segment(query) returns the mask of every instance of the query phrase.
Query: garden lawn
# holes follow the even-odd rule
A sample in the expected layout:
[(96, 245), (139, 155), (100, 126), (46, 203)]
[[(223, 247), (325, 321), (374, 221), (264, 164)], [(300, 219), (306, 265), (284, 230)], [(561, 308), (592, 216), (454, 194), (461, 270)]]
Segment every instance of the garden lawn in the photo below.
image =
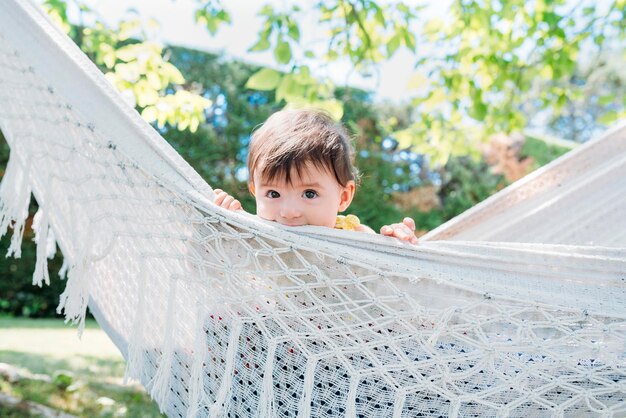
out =
[[(20, 400), (30, 401), (80, 417), (161, 417), (157, 407), (139, 384), (122, 384), (125, 364), (119, 351), (94, 321), (88, 321), (81, 340), (77, 337), (77, 328), (64, 324), (62, 319), (45, 320), (0, 318), (0, 362), (22, 369), (20, 376), (44, 375), (40, 378), (24, 377), (16, 382), (9, 382), (6, 378), (0, 377), (0, 392)], [(0, 404), (0, 418), (22, 418), (38, 416), (30, 414), (24, 404), (13, 407)]]

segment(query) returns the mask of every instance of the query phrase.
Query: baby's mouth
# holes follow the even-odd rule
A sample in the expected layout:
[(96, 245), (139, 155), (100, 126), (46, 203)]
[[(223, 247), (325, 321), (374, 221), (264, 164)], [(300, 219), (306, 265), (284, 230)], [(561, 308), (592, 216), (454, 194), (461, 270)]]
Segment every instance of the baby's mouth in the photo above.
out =
[(276, 221), (280, 224), (284, 226), (294, 227), (297, 226), (301, 226), (305, 225), (304, 223), (300, 223), (288, 222)]

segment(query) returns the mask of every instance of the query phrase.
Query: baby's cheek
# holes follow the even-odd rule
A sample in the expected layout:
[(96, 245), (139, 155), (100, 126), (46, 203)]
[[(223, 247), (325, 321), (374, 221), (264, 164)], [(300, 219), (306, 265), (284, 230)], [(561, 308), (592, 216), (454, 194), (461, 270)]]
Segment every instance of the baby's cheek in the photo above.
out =
[(271, 212), (267, 206), (262, 202), (257, 199), (256, 204), (256, 215), (266, 220), (274, 220), (274, 218), (271, 213)]
[(325, 213), (317, 219), (316, 225), (332, 228), (334, 228), (336, 224), (337, 216), (336, 212), (332, 211), (333, 212), (329, 212)]

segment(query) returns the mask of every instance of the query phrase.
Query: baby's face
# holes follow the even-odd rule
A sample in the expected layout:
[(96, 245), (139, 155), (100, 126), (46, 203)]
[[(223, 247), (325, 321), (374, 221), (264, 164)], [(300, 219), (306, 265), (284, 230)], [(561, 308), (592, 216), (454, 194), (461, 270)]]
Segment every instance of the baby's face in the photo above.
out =
[(283, 179), (274, 180), (270, 183), (261, 178), (260, 174), (254, 173), (252, 190), (256, 198), (257, 214), (261, 218), (289, 226), (315, 225), (333, 228), (335, 225), (337, 213), (346, 209), (351, 202), (355, 189), (355, 184), (351, 181), (344, 187), (339, 184), (333, 174), (312, 164), (306, 164), (299, 177), (295, 169), (291, 173), (291, 185)]

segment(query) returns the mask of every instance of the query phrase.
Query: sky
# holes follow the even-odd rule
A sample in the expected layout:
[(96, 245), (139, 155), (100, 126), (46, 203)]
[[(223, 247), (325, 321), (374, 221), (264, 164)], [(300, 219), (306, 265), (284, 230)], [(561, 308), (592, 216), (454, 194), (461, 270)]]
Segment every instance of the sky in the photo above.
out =
[[(226, 56), (257, 64), (276, 67), (276, 63), (270, 52), (256, 53), (248, 53), (247, 49), (255, 43), (262, 19), (255, 15), (264, 3), (272, 3), (279, 10), (291, 3), (285, 0), (273, 0), (262, 2), (247, 0), (227, 0), (222, 2), (231, 14), (232, 24), (221, 26), (216, 36), (211, 36), (206, 28), (194, 23), (195, 0), (96, 0), (89, 3), (109, 25), (114, 25), (125, 16), (129, 8), (136, 9), (142, 20), (154, 19), (161, 25), (156, 37), (164, 43), (190, 47), (210, 52), (223, 52)], [(347, 84), (375, 92), (376, 99), (400, 102), (410, 100), (407, 85), (413, 73), (413, 63), (417, 60), (407, 49), (402, 49), (397, 52), (393, 59), (380, 65), (377, 74), (368, 78), (361, 77), (353, 71), (349, 63), (338, 63), (320, 68), (312, 68), (317, 76), (329, 76), (339, 85)], [(299, 21), (303, 45), (315, 45), (324, 35), (316, 25), (316, 17), (312, 14), (309, 18)], [(425, 17), (445, 16), (450, 0), (443, 0), (429, 3), (429, 8), (419, 13), (424, 13)], [(417, 4), (419, 2), (408, 0), (407, 4)]]

